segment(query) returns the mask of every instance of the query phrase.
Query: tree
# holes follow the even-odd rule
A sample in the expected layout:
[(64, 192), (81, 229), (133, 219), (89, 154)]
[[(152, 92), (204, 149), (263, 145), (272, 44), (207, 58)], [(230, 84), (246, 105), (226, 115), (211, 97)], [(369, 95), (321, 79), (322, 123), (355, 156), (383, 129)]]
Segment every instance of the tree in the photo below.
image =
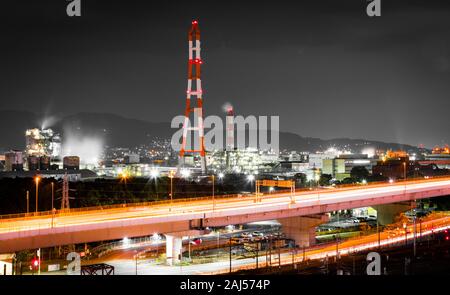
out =
[(294, 178), (296, 182), (297, 182), (301, 185), (305, 185), (307, 181), (307, 178), (305, 174), (303, 173), (298, 173), (296, 174), (295, 174)]
[(330, 185), (330, 180), (331, 182), (332, 176), (329, 174), (322, 174), (320, 177), (319, 181), (319, 185), (323, 186), (327, 186)]
[(367, 179), (369, 175), (369, 171), (363, 166), (357, 166), (353, 167), (350, 173), (351, 178), (360, 181), (364, 179), (368, 180)]

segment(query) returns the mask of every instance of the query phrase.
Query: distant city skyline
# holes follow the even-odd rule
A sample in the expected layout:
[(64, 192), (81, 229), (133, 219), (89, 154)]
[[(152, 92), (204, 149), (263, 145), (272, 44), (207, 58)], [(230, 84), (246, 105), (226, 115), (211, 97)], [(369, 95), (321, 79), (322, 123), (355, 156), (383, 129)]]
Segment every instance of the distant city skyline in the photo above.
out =
[(383, 0), (381, 17), (369, 18), (365, 12), (366, 0), (341, 3), (334, 1), (302, 1), (295, 3), (245, 2), (228, 1), (222, 5), (201, 0), (197, 9), (182, 3), (151, 3), (135, 1), (134, 5), (125, 5), (120, 1), (82, 1), (82, 17), (68, 18), (65, 11), (66, 1), (26, 1), (4, 4), (8, 14), (1, 18), (3, 45), (0, 51), (1, 73), (0, 85), (1, 109), (25, 110), (50, 115), (66, 115), (82, 112), (110, 113), (151, 122), (170, 122), (173, 116), (183, 114), (186, 84), (186, 33), (192, 19), (198, 19), (202, 33), (204, 98), (205, 114), (223, 115), (222, 105), (232, 103), (238, 115), (280, 115), (280, 130), (325, 139), (347, 137), (417, 145), (422, 144), (428, 147), (450, 143), (448, 116), (450, 84), (450, 4), (444, 1), (398, 1), (391, 3)]

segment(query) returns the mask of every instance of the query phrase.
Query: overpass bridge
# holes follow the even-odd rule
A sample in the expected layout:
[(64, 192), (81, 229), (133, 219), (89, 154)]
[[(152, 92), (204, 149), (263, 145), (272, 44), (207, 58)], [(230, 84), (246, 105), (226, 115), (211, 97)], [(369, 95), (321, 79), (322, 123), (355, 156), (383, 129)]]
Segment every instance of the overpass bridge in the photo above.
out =
[(290, 228), (299, 239), (305, 239), (300, 234), (324, 220), (320, 218), (309, 222), (299, 218), (340, 210), (362, 207), (414, 201), (419, 199), (450, 195), (450, 177), (439, 178), (341, 188), (300, 191), (295, 193), (278, 193), (244, 197), (234, 196), (196, 198), (157, 202), (73, 209), (69, 211), (43, 212), (0, 216), (0, 254), (28, 249), (34, 249), (61, 245), (110, 240), (150, 235), (156, 232), (167, 234), (167, 254), (179, 253), (181, 246), (181, 236), (194, 235), (193, 230), (233, 224), (241, 224), (258, 221), (279, 219), (283, 227)]

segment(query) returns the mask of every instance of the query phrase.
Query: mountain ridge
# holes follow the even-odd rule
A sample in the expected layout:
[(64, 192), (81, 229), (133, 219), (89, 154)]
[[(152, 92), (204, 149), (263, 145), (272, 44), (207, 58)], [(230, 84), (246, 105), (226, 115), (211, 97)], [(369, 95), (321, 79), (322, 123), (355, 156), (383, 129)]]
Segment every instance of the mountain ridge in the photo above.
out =
[[(158, 122), (151, 122), (139, 119), (129, 118), (116, 114), (108, 113), (81, 112), (74, 114), (63, 116), (58, 119), (52, 118), (53, 124), (49, 127), (60, 133), (64, 143), (64, 135), (73, 134), (103, 138), (105, 145), (117, 147), (133, 147), (149, 143), (153, 137), (170, 138), (176, 129), (170, 128), (170, 123)], [(314, 137), (304, 137), (295, 133), (280, 131), (279, 137), (280, 149), (314, 152), (332, 147), (340, 148), (345, 147), (356, 152), (360, 151), (365, 147), (371, 147), (375, 149), (403, 149), (410, 151), (417, 152), (419, 148), (405, 144), (370, 140), (366, 139), (337, 138), (333, 139), (322, 139)], [(0, 125), (5, 127), (0, 138), (0, 147), (3, 151), (13, 149), (21, 150), (25, 148), (25, 129), (40, 127), (45, 120), (45, 116), (28, 111), (6, 110), (0, 110)]]

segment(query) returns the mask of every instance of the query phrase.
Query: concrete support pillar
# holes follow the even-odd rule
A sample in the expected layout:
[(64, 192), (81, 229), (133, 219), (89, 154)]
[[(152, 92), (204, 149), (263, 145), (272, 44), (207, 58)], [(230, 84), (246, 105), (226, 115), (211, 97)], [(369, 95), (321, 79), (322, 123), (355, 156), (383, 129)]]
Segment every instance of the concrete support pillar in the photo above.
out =
[(277, 221), (281, 224), (283, 233), (285, 233), (288, 238), (295, 240), (296, 245), (303, 247), (307, 247), (311, 245), (315, 244), (316, 228), (319, 225), (328, 221), (329, 219), (328, 215), (315, 215), (311, 216), (302, 216), (279, 219)]
[(410, 203), (394, 203), (392, 204), (377, 205), (372, 207), (377, 211), (378, 224), (382, 225), (386, 225), (391, 224), (395, 222), (395, 218), (401, 214), (399, 213), (405, 212), (411, 209), (411, 207), (412, 207)]
[(166, 240), (166, 256), (167, 264), (171, 266), (179, 262), (183, 251), (182, 244), (182, 238), (187, 236), (194, 237), (204, 235), (209, 233), (209, 230), (188, 230), (186, 231), (178, 232), (174, 232), (165, 234)]
[(173, 265), (176, 263), (180, 262), (180, 258), (182, 249), (182, 236), (166, 235), (166, 254), (167, 264), (169, 265)]

